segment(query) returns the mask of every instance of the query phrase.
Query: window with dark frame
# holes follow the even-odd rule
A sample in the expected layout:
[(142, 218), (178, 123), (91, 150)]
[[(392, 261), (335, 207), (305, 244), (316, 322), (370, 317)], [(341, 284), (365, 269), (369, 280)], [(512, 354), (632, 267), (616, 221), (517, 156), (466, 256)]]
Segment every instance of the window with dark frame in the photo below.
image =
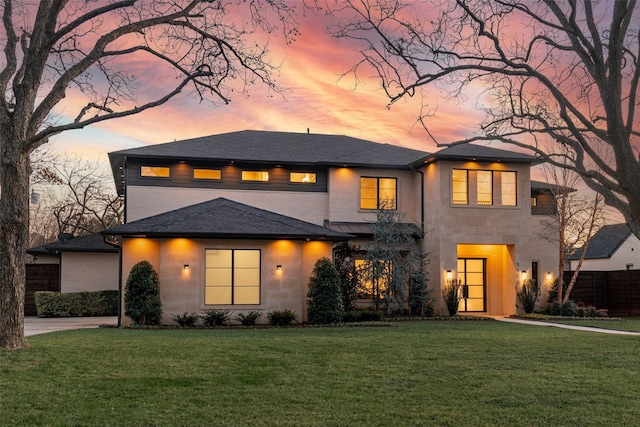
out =
[(261, 251), (257, 249), (205, 249), (205, 305), (260, 305), (261, 261)]
[(255, 171), (243, 170), (241, 173), (241, 181), (262, 182), (269, 182), (269, 171)]
[(140, 177), (161, 178), (170, 178), (170, 167), (166, 166), (154, 166), (142, 165), (140, 168)]
[(360, 209), (372, 210), (383, 209), (393, 210), (397, 209), (397, 179), (386, 177), (360, 177)]
[(202, 180), (222, 180), (222, 170), (218, 169), (193, 168), (193, 179)]

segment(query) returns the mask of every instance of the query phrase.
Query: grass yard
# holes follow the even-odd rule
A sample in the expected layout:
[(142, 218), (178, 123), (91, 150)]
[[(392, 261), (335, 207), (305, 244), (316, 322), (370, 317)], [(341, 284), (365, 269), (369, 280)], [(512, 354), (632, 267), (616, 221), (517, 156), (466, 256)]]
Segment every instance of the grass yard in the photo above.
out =
[(372, 328), (307, 328), (236, 330), (160, 330), (152, 331), (105, 329), (59, 332), (30, 337), (31, 349), (0, 353), (0, 425), (93, 426), (356, 426), (568, 426), (637, 425), (640, 415), (640, 337), (592, 333), (488, 321), (424, 322), (398, 323), (398, 327)]

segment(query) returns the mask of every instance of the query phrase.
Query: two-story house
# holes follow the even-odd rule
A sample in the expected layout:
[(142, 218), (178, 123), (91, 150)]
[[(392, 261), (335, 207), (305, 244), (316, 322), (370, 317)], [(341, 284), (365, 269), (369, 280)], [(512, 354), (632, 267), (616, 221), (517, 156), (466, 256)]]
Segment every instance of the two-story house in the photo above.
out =
[[(541, 272), (555, 270), (553, 252), (543, 242), (531, 243), (537, 239), (532, 219), (530, 167), (538, 160), (530, 155), (475, 145), (458, 145), (432, 153), (336, 135), (253, 131), (241, 131), (119, 151), (109, 154), (118, 192), (125, 197), (125, 224), (104, 233), (116, 237), (121, 247), (123, 285), (133, 264), (145, 259), (151, 262), (159, 273), (166, 322), (172, 314), (215, 308), (237, 311), (291, 309), (305, 319), (307, 281), (318, 257), (331, 257), (335, 242), (346, 240), (359, 243), (369, 240), (379, 207), (402, 212), (405, 221), (423, 227), (432, 296), (439, 299), (447, 277), (459, 277), (469, 289), (459, 309), (463, 312), (508, 315), (516, 312), (516, 288), (520, 280), (529, 277), (540, 279)], [(437, 301), (436, 312), (447, 313), (443, 302)]]

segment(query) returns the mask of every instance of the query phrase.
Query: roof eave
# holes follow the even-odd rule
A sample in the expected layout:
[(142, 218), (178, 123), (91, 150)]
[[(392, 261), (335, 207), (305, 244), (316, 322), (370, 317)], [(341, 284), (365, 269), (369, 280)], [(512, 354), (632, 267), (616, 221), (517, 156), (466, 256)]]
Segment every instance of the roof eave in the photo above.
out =
[(168, 232), (140, 232), (107, 232), (106, 235), (122, 236), (124, 238), (188, 238), (211, 239), (259, 240), (291, 240), (314, 241), (345, 241), (355, 237), (355, 236), (347, 234), (343, 235), (291, 234), (264, 234), (214, 233), (190, 233)]

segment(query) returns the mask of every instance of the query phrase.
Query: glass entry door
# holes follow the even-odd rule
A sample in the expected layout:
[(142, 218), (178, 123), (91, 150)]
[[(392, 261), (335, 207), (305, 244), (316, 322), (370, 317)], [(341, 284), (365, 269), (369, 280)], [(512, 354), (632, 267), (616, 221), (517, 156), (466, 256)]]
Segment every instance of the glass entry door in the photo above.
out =
[(472, 312), (482, 312), (486, 311), (486, 259), (480, 258), (459, 258), (457, 262), (458, 277), (461, 281), (463, 286), (463, 297), (459, 305), (459, 311)]

